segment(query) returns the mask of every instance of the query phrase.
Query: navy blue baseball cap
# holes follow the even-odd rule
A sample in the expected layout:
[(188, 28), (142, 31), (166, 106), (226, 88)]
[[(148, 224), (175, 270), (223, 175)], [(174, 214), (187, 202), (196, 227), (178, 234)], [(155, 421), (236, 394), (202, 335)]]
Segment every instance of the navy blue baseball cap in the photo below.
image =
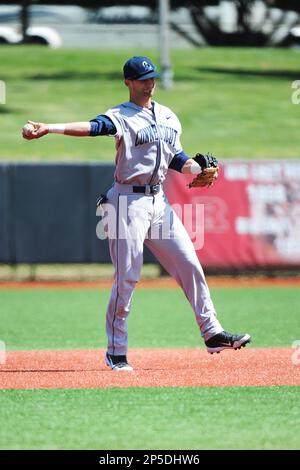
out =
[(149, 78), (157, 77), (161, 74), (155, 71), (156, 67), (147, 57), (143, 56), (135, 56), (127, 60), (123, 68), (124, 76), (125, 79), (134, 80), (145, 80)]

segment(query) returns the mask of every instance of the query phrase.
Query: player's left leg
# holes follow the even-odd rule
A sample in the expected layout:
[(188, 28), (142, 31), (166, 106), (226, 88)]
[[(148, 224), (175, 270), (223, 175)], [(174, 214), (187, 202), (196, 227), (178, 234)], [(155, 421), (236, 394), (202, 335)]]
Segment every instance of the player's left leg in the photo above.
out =
[[(158, 212), (157, 217), (154, 221), (150, 236), (145, 242), (146, 246), (150, 249), (169, 274), (176, 279), (178, 283), (182, 288), (194, 311), (201, 333), (205, 340), (216, 334), (220, 333), (223, 329), (218, 320), (216, 313), (205, 278), (204, 272), (194, 249), (193, 243), (180, 220), (167, 203), (161, 198), (161, 201), (157, 198), (156, 203), (158, 207)], [(159, 232), (159, 237), (155, 234)]]
[[(159, 237), (151, 237), (144, 242), (157, 258), (169, 274), (174, 277), (182, 288), (192, 307), (202, 335), (206, 343), (214, 337), (218, 340), (211, 345), (211, 350), (207, 347), (210, 352), (218, 352), (223, 349), (228, 348), (239, 347), (245, 343), (251, 341), (249, 335), (231, 335), (231, 337), (226, 339), (227, 347), (223, 341), (224, 330), (217, 318), (216, 310), (213, 304), (208, 286), (206, 282), (204, 272), (197, 256), (192, 242), (185, 228), (180, 220), (169, 205), (161, 200), (157, 199), (158, 213), (156, 220), (154, 218), (154, 222), (160, 229), (154, 229), (154, 233), (160, 233)], [(169, 224), (168, 230), (163, 230), (163, 224)], [(218, 338), (220, 334), (223, 338)]]

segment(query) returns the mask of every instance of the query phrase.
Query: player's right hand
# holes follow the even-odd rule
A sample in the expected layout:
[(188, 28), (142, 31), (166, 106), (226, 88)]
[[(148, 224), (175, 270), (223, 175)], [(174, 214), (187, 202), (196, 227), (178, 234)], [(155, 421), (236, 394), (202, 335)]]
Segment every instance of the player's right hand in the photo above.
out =
[(27, 124), (29, 125), (30, 129), (22, 129), (22, 135), (24, 139), (29, 140), (36, 139), (48, 134), (49, 130), (48, 125), (43, 123), (39, 123), (32, 121), (28, 121)]

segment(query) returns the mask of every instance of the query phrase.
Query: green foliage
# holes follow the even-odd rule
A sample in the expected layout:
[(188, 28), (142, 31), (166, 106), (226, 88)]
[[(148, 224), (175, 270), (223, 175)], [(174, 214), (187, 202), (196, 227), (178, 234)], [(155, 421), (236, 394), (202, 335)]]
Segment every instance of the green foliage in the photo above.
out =
[[(175, 77), (173, 90), (169, 91), (158, 90), (155, 99), (171, 108), (177, 113), (183, 124), (182, 142), (187, 153), (193, 154), (197, 151), (211, 151), (221, 159), (230, 158), (247, 159), (299, 158), (298, 134), (299, 106), (292, 104), (292, 81), (300, 79), (299, 60), (299, 51), (284, 49), (258, 49), (202, 48), (187, 50), (172, 50), (172, 61)], [(114, 160), (114, 140), (105, 138), (71, 138), (54, 135), (48, 136), (38, 141), (28, 142), (20, 138), (20, 129), (28, 119), (47, 122), (66, 122), (88, 120), (103, 112), (109, 107), (127, 100), (127, 91), (122, 80), (122, 65), (129, 56), (135, 54), (147, 54), (158, 63), (157, 53), (152, 51), (126, 50), (119, 51), (103, 50), (52, 50), (41, 47), (0, 47), (1, 72), (0, 79), (5, 81), (7, 90), (7, 104), (0, 107), (1, 141), (0, 160), (110, 160)]]

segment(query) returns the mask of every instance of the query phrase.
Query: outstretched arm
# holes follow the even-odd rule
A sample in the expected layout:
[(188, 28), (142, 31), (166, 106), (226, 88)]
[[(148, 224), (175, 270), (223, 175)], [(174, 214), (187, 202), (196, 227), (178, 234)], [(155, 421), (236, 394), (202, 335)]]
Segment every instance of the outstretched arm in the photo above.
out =
[(50, 124), (40, 123), (32, 121), (28, 121), (29, 126), (26, 126), (26, 129), (23, 128), (22, 133), (23, 138), (30, 140), (39, 138), (50, 133), (55, 133), (81, 137), (86, 136), (90, 136), (91, 129), (91, 125), (89, 121), (85, 122), (62, 123), (60, 124)]

